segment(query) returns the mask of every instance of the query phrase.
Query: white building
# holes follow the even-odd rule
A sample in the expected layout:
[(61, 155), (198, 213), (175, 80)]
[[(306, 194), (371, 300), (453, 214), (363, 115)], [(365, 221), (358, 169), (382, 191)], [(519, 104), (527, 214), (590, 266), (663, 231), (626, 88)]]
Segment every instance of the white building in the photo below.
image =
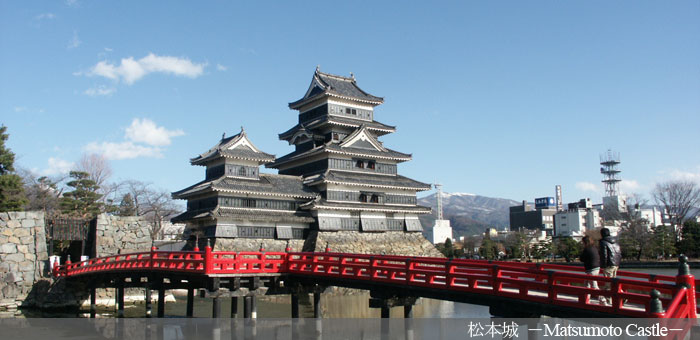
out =
[(558, 212), (554, 215), (555, 233), (554, 237), (572, 237), (579, 238), (585, 235), (586, 231), (593, 230), (602, 227), (602, 223), (599, 211), (593, 208), (590, 199), (583, 199), (578, 202), (568, 204), (568, 210)]
[(449, 220), (443, 220), (439, 219), (434, 221), (435, 223), (432, 229), (432, 238), (431, 240), (433, 244), (444, 243), (448, 237), (453, 241), (453, 235), (451, 226)]
[(623, 213), (627, 212), (627, 195), (616, 195), (614, 196), (609, 196), (603, 197), (603, 206), (605, 210), (609, 209), (609, 211), (614, 211), (619, 213)]
[(635, 214), (637, 218), (644, 219), (647, 223), (647, 227), (650, 231), (655, 226), (663, 225), (664, 223), (662, 214), (662, 210), (661, 210), (656, 207), (652, 207), (651, 209), (647, 208), (637, 208), (629, 207), (631, 213)]

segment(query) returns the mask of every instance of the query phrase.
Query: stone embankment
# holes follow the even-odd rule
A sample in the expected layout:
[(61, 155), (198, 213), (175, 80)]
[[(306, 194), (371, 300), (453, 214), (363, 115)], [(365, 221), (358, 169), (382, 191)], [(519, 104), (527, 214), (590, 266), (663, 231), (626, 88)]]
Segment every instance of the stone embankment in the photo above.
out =
[(44, 212), (2, 212), (0, 216), (0, 311), (14, 311), (20, 306), (34, 306), (42, 294), (34, 288), (36, 284), (44, 280), (48, 286), (48, 276), (47, 265), (48, 259), (47, 246), (44, 227)]
[[(52, 280), (49, 270), (44, 212), (39, 211), (0, 213), (0, 313), (14, 314), (18, 308), (53, 308), (76, 307), (86, 302), (88, 290), (83, 287), (67, 286), (65, 280)], [(121, 217), (102, 214), (98, 216), (96, 223), (96, 238), (95, 251), (97, 256), (101, 256), (150, 250), (152, 244), (151, 237), (151, 223), (138, 217)], [(98, 303), (106, 305), (114, 304), (114, 289), (98, 289)], [(125, 300), (144, 301), (143, 289), (126, 289)], [(166, 223), (164, 227), (170, 230), (178, 230), (177, 226)]]
[(312, 231), (307, 242), (304, 247), (304, 251), (314, 251), (319, 252), (324, 251), (327, 245), (333, 252), (368, 254), (397, 255), (406, 256), (443, 257), (445, 256), (437, 250), (433, 244), (429, 241), (420, 233), (412, 233), (396, 231), (380, 232), (373, 233), (369, 232), (339, 231), (335, 232)]
[(309, 235), (306, 240), (281, 240), (254, 238), (237, 238), (233, 239), (221, 238), (215, 240), (213, 251), (258, 251), (261, 247), (270, 252), (284, 252), (287, 246), (294, 252), (304, 251), (309, 252), (324, 252), (327, 246), (333, 252), (364, 254), (375, 254), (416, 256), (445, 257), (421, 233), (411, 233), (394, 231), (384, 232), (370, 232), (342, 231), (328, 232), (310, 231)]

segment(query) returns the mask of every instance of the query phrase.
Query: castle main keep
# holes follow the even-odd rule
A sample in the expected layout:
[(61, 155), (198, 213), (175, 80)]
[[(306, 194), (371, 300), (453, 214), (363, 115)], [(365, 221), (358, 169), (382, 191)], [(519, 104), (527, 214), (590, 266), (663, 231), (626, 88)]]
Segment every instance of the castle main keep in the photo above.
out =
[[(395, 127), (375, 121), (374, 108), (383, 103), (383, 98), (372, 95), (359, 88), (354, 76), (344, 77), (320, 72), (317, 68), (303, 98), (289, 104), (290, 109), (299, 111), (298, 124), (279, 135), (280, 140), (286, 141), (296, 149), (290, 153), (278, 158), (257, 148), (243, 129), (235, 136), (223, 138), (209, 150), (190, 160), (191, 164), (205, 167), (205, 180), (172, 194), (174, 198), (187, 200), (187, 211), (171, 220), (187, 224), (186, 235), (192, 240), (199, 240), (200, 245), (209, 244), (216, 250), (257, 250), (261, 247), (271, 251), (281, 251), (288, 247), (296, 251), (321, 251), (328, 247), (337, 252), (435, 256), (441, 256), (431, 243), (422, 236), (422, 227), (417, 215), (430, 213), (430, 208), (417, 205), (416, 192), (430, 190), (430, 185), (399, 175), (397, 164), (411, 160), (411, 155), (387, 148), (377, 138), (396, 131)], [(278, 170), (278, 174), (259, 173), (262, 165)]]

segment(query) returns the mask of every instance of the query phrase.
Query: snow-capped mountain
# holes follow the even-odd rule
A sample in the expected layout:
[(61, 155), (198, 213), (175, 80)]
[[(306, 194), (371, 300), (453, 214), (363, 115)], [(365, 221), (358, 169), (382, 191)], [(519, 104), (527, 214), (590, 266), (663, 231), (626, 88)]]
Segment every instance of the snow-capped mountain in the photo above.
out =
[[(509, 207), (517, 205), (522, 203), (509, 199), (487, 197), (469, 193), (448, 193), (442, 192), (444, 217), (450, 220), (455, 237), (483, 233), (486, 227), (494, 227), (498, 229), (503, 229), (508, 227), (509, 223)], [(428, 230), (433, 225), (437, 215), (436, 210), (436, 193), (417, 200), (420, 205), (431, 207), (434, 213), (420, 217), (425, 230)]]

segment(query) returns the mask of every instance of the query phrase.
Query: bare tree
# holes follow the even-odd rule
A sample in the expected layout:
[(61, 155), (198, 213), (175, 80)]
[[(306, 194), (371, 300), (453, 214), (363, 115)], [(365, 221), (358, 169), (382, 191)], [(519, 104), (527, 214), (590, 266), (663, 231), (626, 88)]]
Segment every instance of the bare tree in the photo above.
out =
[(181, 210), (173, 200), (170, 193), (163, 190), (155, 189), (149, 191), (147, 195), (144, 196), (145, 201), (141, 203), (143, 207), (142, 212), (152, 223), (151, 235), (153, 242), (157, 239), (161, 233), (163, 228), (163, 220), (167, 218), (172, 217)]
[(89, 174), (89, 179), (93, 180), (100, 188), (104, 187), (109, 179), (112, 175), (112, 169), (108, 160), (101, 154), (83, 154), (81, 158), (76, 165), (74, 170), (85, 172)]
[(128, 193), (133, 201), (135, 212), (134, 216), (140, 216), (144, 215), (146, 207), (146, 202), (148, 201), (147, 196), (150, 196), (154, 190), (151, 186), (151, 184), (135, 180), (128, 180), (119, 184), (118, 186), (120, 190), (122, 198)]
[(67, 178), (67, 175), (54, 177), (40, 176), (28, 169), (20, 168), (18, 173), (22, 178), (24, 185), (24, 189), (28, 202), (25, 210), (42, 210), (48, 215), (56, 213), (58, 209), (58, 201), (63, 192), (63, 188), (59, 185)]
[(641, 211), (642, 207), (649, 202), (639, 194), (631, 194), (627, 201), (628, 205), (626, 210), (620, 214), (622, 220), (621, 231), (619, 236), (621, 245), (623, 248), (623, 253), (634, 253), (635, 257), (640, 260), (642, 255), (649, 252), (652, 247), (652, 242), (653, 234), (649, 221), (642, 216)]
[(693, 217), (698, 213), (697, 208), (700, 203), (700, 188), (696, 183), (689, 181), (666, 181), (668, 182), (658, 183), (652, 193), (652, 195), (657, 204), (662, 205), (671, 223), (676, 228), (676, 242), (680, 239), (681, 226), (685, 220)]
[(130, 180), (121, 183), (119, 186), (123, 196), (129, 195), (133, 203), (135, 216), (142, 216), (152, 223), (151, 236), (154, 241), (158, 238), (163, 228), (163, 220), (167, 219), (175, 215), (181, 211), (180, 207), (172, 198), (169, 192), (161, 189), (155, 188), (149, 183), (134, 180)]
[(102, 195), (100, 200), (103, 204), (105, 213), (115, 210), (114, 203), (115, 199), (114, 195), (119, 191), (119, 186), (113, 183), (109, 183), (108, 181), (111, 177), (113, 172), (110, 163), (103, 154), (83, 154), (81, 158), (75, 166), (75, 171), (85, 172), (89, 174), (88, 178), (96, 183), (98, 187), (97, 192)]

